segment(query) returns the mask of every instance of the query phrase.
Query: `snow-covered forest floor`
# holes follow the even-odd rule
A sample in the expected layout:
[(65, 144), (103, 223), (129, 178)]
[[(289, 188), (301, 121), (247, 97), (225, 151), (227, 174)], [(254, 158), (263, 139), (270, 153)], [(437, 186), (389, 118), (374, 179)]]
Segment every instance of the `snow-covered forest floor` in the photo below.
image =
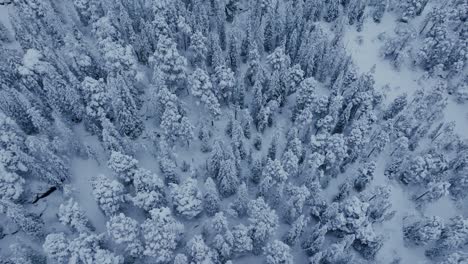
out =
[(464, 0), (388, 0), (323, 1), (317, 0), (174, 0), (16, 0), (0, 6), (0, 200), (0, 263), (77, 263), (92, 264), (150, 263), (199, 264), (220, 263), (315, 264), (368, 263), (399, 264), (413, 263), (468, 264), (468, 67), (468, 1)]

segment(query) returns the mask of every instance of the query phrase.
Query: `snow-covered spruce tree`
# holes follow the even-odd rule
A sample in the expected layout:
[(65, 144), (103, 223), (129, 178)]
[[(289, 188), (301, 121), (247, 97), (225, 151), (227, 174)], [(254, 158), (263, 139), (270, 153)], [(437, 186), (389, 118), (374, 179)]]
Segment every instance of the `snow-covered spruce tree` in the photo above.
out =
[(4, 215), (19, 227), (24, 233), (33, 238), (43, 238), (44, 234), (44, 222), (42, 218), (35, 214), (29, 212), (20, 204), (16, 204), (10, 201), (2, 199), (0, 202), (0, 213)]
[(184, 254), (181, 253), (177, 254), (174, 258), (174, 259), (173, 263), (176, 264), (187, 264), (189, 263), (188, 260), (187, 256)]
[(207, 246), (203, 239), (201, 235), (197, 235), (188, 241), (186, 251), (187, 249), (187, 254), (189, 257), (190, 263), (199, 264), (205, 263), (207, 264), (211, 264), (215, 263), (214, 260), (215, 258), (214, 253), (211, 248)]
[(248, 204), (250, 197), (249, 199), (248, 193), (247, 186), (245, 182), (242, 182), (237, 189), (236, 197), (232, 205), (232, 208), (236, 211), (238, 216), (241, 217), (245, 216), (247, 212)]
[(329, 173), (332, 175), (336, 174), (341, 164), (347, 156), (347, 147), (344, 139), (342, 134), (334, 134), (329, 136), (322, 134), (316, 136), (312, 136), (310, 142), (312, 149), (316, 154), (311, 155), (310, 159), (308, 162), (312, 165), (313, 163), (315, 168), (324, 167), (324, 172)]
[(403, 22), (407, 22), (415, 17), (420, 15), (424, 9), (428, 2), (428, 0), (404, 0), (400, 2), (400, 6), (399, 6), (401, 14), (401, 18), (400, 18)]
[(353, 242), (353, 246), (360, 254), (364, 258), (368, 260), (375, 260), (376, 256), (378, 252), (382, 247), (384, 242), (384, 238), (383, 235), (376, 234), (373, 229), (371, 225), (368, 225), (358, 230)]
[(218, 192), (216, 185), (211, 177), (207, 178), (204, 185), (205, 191), (203, 200), (203, 204), (205, 212), (210, 216), (212, 216), (220, 210), (220, 200)]
[(229, 68), (223, 65), (215, 68), (214, 77), (215, 94), (217, 95), (218, 99), (226, 103), (228, 103), (232, 101), (234, 94), (234, 89), (236, 84), (236, 80), (234, 76), (234, 72)]
[(229, 158), (220, 162), (219, 172), (216, 178), (218, 182), (219, 191), (225, 198), (235, 193), (239, 184), (238, 174), (235, 162), (233, 158)]
[(95, 21), (98, 17), (102, 16), (102, 12), (103, 12), (101, 4), (99, 2), (92, 0), (73, 0), (73, 3), (80, 17), (80, 20), (86, 25), (91, 23)]
[(135, 189), (135, 195), (129, 199), (137, 206), (147, 211), (161, 206), (166, 204), (166, 199), (165, 195), (164, 184), (162, 180), (158, 175), (145, 169), (139, 168), (134, 173), (133, 185)]
[(248, 213), (250, 225), (249, 224), (250, 231), (250, 235), (253, 241), (253, 249), (256, 254), (260, 253), (262, 248), (271, 236), (275, 233), (278, 226), (278, 217), (275, 211), (270, 208), (265, 202), (263, 198), (260, 197), (255, 200), (250, 200), (248, 207)]
[(299, 240), (301, 236), (304, 232), (309, 221), (304, 215), (301, 215), (293, 222), (291, 227), (287, 233), (284, 238), (284, 242), (290, 246), (294, 246)]
[(138, 103), (134, 95), (132, 95), (132, 90), (136, 90), (135, 89), (127, 78), (120, 74), (112, 74), (107, 77), (107, 83), (111, 99), (111, 103), (115, 119), (116, 126), (120, 133), (134, 139), (140, 136), (144, 129), (143, 123), (138, 115)]
[(394, 118), (407, 106), (408, 102), (408, 95), (405, 93), (402, 94), (395, 98), (384, 113), (384, 114), (383, 118), (386, 120)]
[(171, 184), (172, 202), (176, 213), (188, 219), (192, 219), (201, 213), (203, 209), (203, 196), (199, 189), (195, 180), (191, 178), (187, 178), (186, 180), (179, 184)]
[(69, 243), (70, 259), (71, 262), (82, 263), (95, 263), (118, 264), (122, 264), (125, 259), (121, 256), (117, 255), (112, 252), (101, 247), (104, 237), (103, 235), (98, 235), (87, 233), (81, 233)]
[(88, 230), (89, 224), (88, 219), (78, 203), (73, 200), (71, 197), (68, 201), (60, 205), (58, 215), (59, 220), (63, 225), (68, 225), (79, 232), (83, 232)]
[(208, 125), (208, 121), (202, 123), (198, 133), (198, 138), (201, 142), (201, 145), (200, 150), (205, 153), (208, 152), (210, 152), (212, 150), (211, 139), (213, 136), (213, 131), (212, 133), (209, 123)]
[(207, 47), (207, 41), (206, 37), (202, 34), (202, 32), (197, 30), (191, 35), (190, 40), (190, 44), (189, 49), (191, 52), (191, 60), (193, 65), (196, 66), (203, 68), (205, 66), (207, 55), (208, 50)]
[(313, 256), (319, 253), (320, 253), (321, 249), (322, 246), (325, 241), (325, 234), (327, 233), (328, 229), (329, 228), (325, 225), (319, 226), (316, 225), (309, 233), (307, 237), (304, 240), (301, 245), (302, 248), (308, 256)]
[(34, 161), (29, 164), (31, 170), (35, 170), (43, 175), (40, 175), (44, 180), (51, 184), (55, 185), (59, 185), (69, 178), (69, 174), (70, 164), (68, 158), (57, 155), (54, 150), (53, 145), (47, 138), (43, 137), (27, 136), (25, 143), (31, 156), (34, 157)]
[(229, 39), (229, 43), (226, 61), (227, 59), (228, 64), (233, 72), (237, 73), (240, 66), (240, 58), (239, 54), (240, 42), (237, 32), (233, 32), (230, 36)]
[(376, 167), (376, 163), (374, 162), (370, 162), (365, 164), (358, 170), (358, 175), (355, 180), (354, 183), (354, 188), (359, 192), (364, 190), (369, 183), (373, 180), (374, 174)]
[(281, 263), (286, 264), (290, 264), (294, 263), (292, 254), (291, 254), (289, 246), (278, 240), (274, 240), (274, 241), (270, 243), (264, 248), (264, 252), (266, 256), (266, 263), (269, 264), (279, 264)]
[(253, 241), (249, 234), (249, 228), (243, 225), (244, 224), (240, 224), (233, 227), (232, 226), (231, 233), (233, 238), (232, 251), (233, 255), (237, 256), (241, 256), (246, 254), (250, 252), (253, 248)]
[(109, 159), (107, 164), (110, 169), (115, 172), (117, 177), (121, 179), (125, 182), (129, 182), (133, 180), (136, 169), (137, 169), (138, 161), (131, 157), (120, 152), (114, 151), (112, 151)]
[(161, 124), (160, 124), (165, 140), (172, 145), (178, 140), (178, 134), (180, 126), (180, 121), (182, 117), (176, 104), (172, 103), (173, 102), (168, 102), (165, 107), (164, 111), (161, 118)]
[(9, 254), (5, 254), (5, 262), (8, 263), (30, 264), (31, 263), (45, 263), (46, 259), (41, 252), (29, 245), (25, 243), (12, 242), (8, 247)]
[(160, 143), (161, 155), (159, 162), (159, 168), (164, 177), (164, 181), (166, 184), (169, 183), (179, 183), (179, 178), (177, 174), (177, 166), (175, 158), (170, 151), (170, 149), (168, 145), (165, 141), (161, 141)]
[(0, 164), (0, 199), (12, 200), (13, 201), (19, 199), (22, 194), (23, 194), (25, 181), (24, 179), (14, 172), (9, 172), (4, 168), (2, 164)]
[(445, 227), (442, 231), (440, 238), (433, 247), (426, 251), (426, 255), (432, 258), (442, 257), (445, 256), (452, 251), (459, 249), (465, 245), (468, 238), (468, 220), (463, 218), (462, 216), (457, 216), (450, 219), (449, 223), (446, 223)]
[[(354, 235), (348, 235), (343, 238), (337, 242), (330, 245), (327, 249), (320, 253), (320, 260), (324, 263), (341, 263), (350, 261), (353, 262), (353, 258), (349, 251), (353, 241), (354, 241)], [(315, 264), (321, 262), (315, 262), (311, 261), (311, 263)]]
[(371, 191), (364, 194), (360, 199), (366, 201), (369, 205), (367, 213), (369, 216), (371, 222), (380, 222), (384, 221), (393, 217), (396, 212), (395, 210), (391, 210), (392, 206), (390, 198), (391, 194), (391, 188), (388, 186), (378, 186)]
[[(133, 48), (131, 45), (127, 45), (121, 41), (122, 36), (115, 26), (112, 22), (110, 17), (107, 15), (100, 18), (92, 24), (93, 33), (97, 40), (97, 47), (104, 60), (104, 67), (107, 72), (117, 72), (122, 70), (127, 71), (132, 71), (136, 68), (137, 60), (134, 54)], [(109, 16), (112, 16), (111, 12)]]
[(462, 263), (468, 261), (468, 254), (464, 253), (466, 252), (459, 251), (451, 254), (447, 257), (447, 259), (440, 263), (445, 264), (453, 264)]
[(216, 250), (220, 260), (223, 261), (230, 259), (233, 253), (233, 248), (234, 238), (231, 232), (228, 227), (227, 219), (221, 211), (220, 213), (216, 213), (212, 221), (212, 228), (214, 231), (214, 235), (212, 247)]
[(428, 184), (428, 190), (422, 194), (416, 197), (415, 198), (416, 201), (425, 202), (432, 202), (436, 201), (449, 194), (449, 189), (451, 185), (450, 183), (446, 182), (433, 182)]
[(282, 165), (284, 169), (288, 174), (288, 178), (293, 178), (297, 176), (299, 172), (299, 158), (294, 153), (292, 149), (286, 151), (283, 155), (282, 160)]
[(284, 217), (287, 223), (291, 223), (295, 221), (303, 212), (304, 207), (309, 198), (311, 193), (307, 187), (303, 185), (301, 186), (295, 186), (289, 183), (285, 188), (285, 192), (286, 200), (284, 204), (285, 209), (285, 213)]
[(438, 217), (427, 217), (408, 225), (404, 227), (403, 231), (405, 239), (417, 245), (426, 245), (431, 242), (439, 239), (442, 233), (444, 226), (443, 220)]
[(169, 88), (170, 86), (173, 92), (181, 88), (181, 86), (186, 80), (186, 66), (187, 62), (185, 57), (181, 56), (178, 51), (176, 45), (173, 40), (167, 37), (161, 37), (158, 42), (156, 49), (153, 55), (150, 59), (150, 62), (153, 62), (154, 67), (162, 71), (164, 75), (164, 79)]
[(59, 264), (63, 264), (67, 263), (70, 257), (70, 253), (68, 247), (69, 242), (64, 233), (52, 233), (47, 235), (43, 245), (43, 249), (49, 259), (55, 263)]
[(49, 132), (49, 121), (44, 118), (44, 111), (38, 106), (33, 105), (34, 101), (21, 93), (15, 89), (7, 88), (0, 91), (0, 109), (8, 116), (15, 120), (16, 124), (27, 134), (31, 134), (41, 132)]
[(143, 246), (141, 240), (141, 234), (140, 227), (137, 221), (121, 213), (117, 215), (111, 216), (109, 220), (106, 224), (108, 234), (112, 239), (116, 243), (123, 246), (126, 252), (128, 252), (131, 256), (139, 258), (143, 250)]
[[(262, 180), (260, 184), (259, 194), (266, 197), (273, 197), (275, 201), (275, 195), (272, 196), (268, 193), (273, 190), (275, 191), (276, 195), (281, 195), (281, 191), (283, 186), (287, 179), (288, 175), (284, 170), (279, 160), (274, 160), (268, 159), (267, 164), (263, 167), (262, 176)], [(274, 187), (276, 189), (270, 189)]]
[(106, 215), (110, 216), (116, 214), (120, 210), (121, 206), (124, 201), (124, 192), (125, 194), (124, 186), (116, 180), (112, 180), (105, 176), (101, 174), (94, 178), (92, 182), (93, 194), (95, 198), (99, 205)]
[(85, 104), (86, 105), (85, 112), (89, 120), (88, 122), (91, 130), (97, 133), (102, 125), (100, 124), (101, 118), (104, 118), (110, 106), (110, 99), (106, 89), (106, 86), (103, 79), (96, 80), (92, 78), (87, 76), (81, 83), (81, 88), (83, 92)]
[(169, 208), (163, 207), (158, 209), (154, 209), (150, 211), (150, 218), (147, 218), (141, 226), (144, 239), (144, 249), (143, 254), (150, 257), (157, 263), (166, 263), (172, 260), (175, 250), (184, 230), (184, 225), (174, 219)]
[(192, 74), (189, 79), (189, 83), (192, 95), (198, 98), (203, 105), (208, 109), (210, 114), (214, 117), (217, 117), (220, 113), (220, 106), (218, 100), (215, 95), (211, 81), (208, 75), (204, 70), (200, 69), (196, 69)]

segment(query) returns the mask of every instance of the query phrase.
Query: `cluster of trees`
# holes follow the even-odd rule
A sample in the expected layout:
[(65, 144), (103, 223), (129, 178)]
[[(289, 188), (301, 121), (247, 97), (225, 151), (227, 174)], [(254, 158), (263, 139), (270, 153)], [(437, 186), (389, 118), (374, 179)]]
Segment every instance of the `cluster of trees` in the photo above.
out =
[[(468, 183), (468, 145), (453, 132), (455, 124), (442, 122), (442, 113), (447, 103), (446, 86), (442, 83), (409, 96), (401, 95), (388, 105), (383, 105), (384, 95), (375, 85), (373, 71), (360, 75), (342, 41), (345, 25), (352, 25), (361, 30), (368, 13), (379, 23), (388, 8), (397, 12), (401, 21), (408, 24), (423, 12), (428, 1), (420, 0), (382, 1), (331, 1), (309, 0), (218, 1), (188, 0), (165, 1), (121, 0), (112, 1), (74, 0), (62, 4), (48, 0), (14, 0), (11, 17), (17, 50), (1, 45), (0, 85), (0, 212), (24, 234), (42, 244), (43, 252), (31, 249), (29, 253), (14, 247), (4, 257), (14, 263), (75, 263), (228, 263), (247, 255), (260, 256), (267, 264), (294, 263), (297, 251), (301, 251), (312, 264), (374, 262), (386, 239), (377, 227), (395, 215), (389, 187), (376, 185), (374, 181), (381, 165), (387, 177), (415, 190), (413, 202), (422, 207), (447, 195), (464, 200)], [(466, 60), (463, 37), (465, 16), (466, 2), (453, 0), (450, 5), (432, 10), (419, 34), (409, 26), (397, 31), (397, 36), (384, 47), (384, 56), (398, 65), (404, 61), (408, 44), (418, 35), (426, 38), (417, 59), (426, 70), (440, 69), (453, 75), (463, 71)], [(468, 238), (467, 220), (457, 216), (446, 223), (438, 218), (422, 218), (407, 223), (402, 232), (408, 242), (425, 247), (428, 258), (456, 263), (467, 259), (461, 251)], [(64, 189), (71, 181), (70, 163), (76, 157), (107, 161), (107, 174), (93, 175), (90, 185), (97, 205), (103, 212), (106, 232), (99, 233), (86, 213), (86, 206)], [(62, 230), (49, 231), (40, 214), (32, 213), (31, 202), (39, 199), (32, 187), (37, 185), (59, 191), (64, 198), (56, 213)], [(88, 147), (73, 130), (80, 123), (101, 145)], [(146, 169), (136, 158), (140, 152), (148, 155), (158, 165), (155, 170)], [(337, 177), (341, 183), (331, 202), (322, 192)], [(13, 43), (7, 28), (0, 24), (0, 43)], [(381, 153), (388, 155), (389, 164), (377, 164)], [(193, 162), (181, 159), (189, 155)]]
[[(399, 68), (401, 64), (409, 60), (429, 72), (435, 77), (437, 76), (445, 79), (456, 79), (461, 76), (462, 78), (467, 61), (466, 53), (468, 48), (466, 41), (466, 11), (467, 5), (466, 1), (453, 0), (442, 3), (434, 3), (430, 8), (426, 8), (429, 0), (404, 0), (399, 3), (396, 9), (400, 17), (401, 24), (395, 30), (395, 36), (389, 39), (384, 46), (382, 52), (384, 57), (390, 60), (395, 67)], [(421, 23), (411, 23), (414, 18), (422, 15), (423, 11), (425, 13)], [(465, 87), (457, 87), (458, 81), (453, 84), (455, 90), (461, 89), (460, 93), (466, 93)]]

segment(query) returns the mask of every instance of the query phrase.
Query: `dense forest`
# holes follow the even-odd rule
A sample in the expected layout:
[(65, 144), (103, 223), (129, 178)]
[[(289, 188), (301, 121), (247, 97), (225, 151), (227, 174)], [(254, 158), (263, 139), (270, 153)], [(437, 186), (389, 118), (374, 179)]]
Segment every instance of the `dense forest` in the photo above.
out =
[(13, 0), (0, 2), (0, 264), (160, 264), (306, 263), (311, 264), (468, 264), (468, 7), (468, 0)]

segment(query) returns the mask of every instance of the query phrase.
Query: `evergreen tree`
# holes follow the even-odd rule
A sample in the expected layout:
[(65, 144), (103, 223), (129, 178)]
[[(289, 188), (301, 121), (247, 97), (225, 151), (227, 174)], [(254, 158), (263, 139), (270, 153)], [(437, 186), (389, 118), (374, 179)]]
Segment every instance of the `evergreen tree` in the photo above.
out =
[(185, 180), (185, 181), (178, 185), (174, 184), (171, 184), (172, 190), (172, 202), (176, 212), (187, 219), (191, 219), (195, 217), (200, 214), (203, 209), (203, 198), (201, 193), (198, 188), (194, 179), (189, 178)]
[(404, 227), (404, 238), (418, 245), (425, 245), (431, 242), (431, 241), (435, 241), (439, 239), (441, 235), (444, 228), (444, 224), (442, 220), (438, 217), (428, 217), (421, 220)]
[(173, 91), (177, 91), (186, 80), (186, 65), (187, 63), (185, 58), (179, 54), (177, 50), (176, 45), (172, 39), (165, 37), (161, 37), (157, 45), (151, 61), (153, 61), (154, 65), (154, 69), (160, 70), (164, 75), (164, 79), (169, 87), (173, 87)]
[(187, 252), (189, 256), (190, 262), (196, 264), (200, 264), (205, 263), (210, 264), (214, 263), (214, 255), (212, 251), (205, 243), (203, 239), (200, 235), (195, 235), (187, 244)]
[(24, 179), (14, 172), (8, 172), (0, 163), (0, 199), (11, 200), (13, 201), (19, 199), (22, 194), (23, 194), (25, 181)]
[(214, 72), (215, 78), (215, 84), (216, 90), (215, 94), (217, 95), (218, 99), (223, 101), (227, 103), (231, 102), (233, 97), (234, 97), (234, 90), (236, 83), (234, 76), (234, 72), (231, 69), (224, 66), (219, 66), (215, 68), (215, 74)]
[(137, 221), (120, 213), (120, 214), (112, 216), (106, 224), (108, 234), (113, 240), (116, 243), (123, 246), (126, 252), (128, 252), (132, 256), (137, 257), (141, 254), (143, 250), (143, 246), (140, 238), (141, 234), (140, 228)]
[(197, 31), (191, 35), (190, 44), (189, 50), (192, 52), (191, 58), (192, 56), (192, 64), (199, 67), (203, 68), (205, 64), (207, 56), (207, 40), (205, 36), (199, 31)]
[(128, 136), (133, 139), (138, 137), (143, 133), (144, 126), (138, 115), (138, 110), (137, 103), (132, 94), (128, 82), (122, 75), (119, 74), (115, 76), (108, 76), (107, 85), (108, 85), (112, 100), (112, 106), (113, 112), (115, 116), (117, 128), (121, 134)]
[(0, 212), (4, 215), (14, 223), (24, 232), (28, 235), (34, 238), (39, 238), (43, 237), (44, 233), (44, 223), (42, 218), (37, 215), (27, 212), (23, 206), (6, 200), (0, 200)]
[(239, 225), (234, 226), (231, 231), (233, 239), (233, 244), (232, 251), (234, 255), (240, 256), (246, 254), (252, 250), (253, 248), (253, 243), (252, 239), (249, 235), (249, 229), (240, 223)]
[(43, 246), (44, 251), (50, 260), (54, 261), (54, 263), (63, 264), (67, 263), (70, 256), (70, 253), (68, 247), (69, 242), (64, 233), (50, 233), (45, 239)]
[(433, 183), (429, 183), (428, 185), (429, 189), (427, 191), (420, 195), (416, 197), (416, 200), (419, 201), (431, 202), (436, 201), (443, 197), (444, 196), (448, 195), (451, 184), (447, 182), (437, 182)]
[(275, 211), (271, 209), (265, 202), (262, 197), (255, 200), (250, 200), (248, 207), (248, 213), (250, 225), (251, 234), (250, 234), (253, 241), (253, 251), (259, 253), (261, 249), (271, 236), (275, 233), (278, 226), (278, 217)]
[(303, 214), (294, 221), (291, 227), (287, 233), (284, 239), (285, 243), (291, 246), (294, 246), (300, 238), (303, 233), (308, 222), (308, 219), (305, 218)]
[(304, 207), (311, 194), (308, 188), (304, 185), (299, 187), (292, 185), (288, 185), (285, 189), (286, 196), (288, 197), (285, 203), (286, 210), (285, 211), (285, 218), (288, 223), (294, 222), (303, 212)]
[(220, 207), (220, 200), (218, 192), (215, 184), (212, 178), (209, 177), (205, 182), (205, 192), (203, 202), (204, 208), (206, 213), (210, 216), (212, 216), (219, 211)]
[(157, 263), (166, 263), (172, 260), (178, 242), (179, 242), (184, 230), (184, 225), (174, 219), (169, 208), (163, 207), (158, 209), (154, 209), (150, 211), (150, 217), (145, 220), (141, 226), (144, 240), (144, 249), (143, 254), (152, 258)]
[(200, 102), (203, 103), (213, 117), (217, 117), (220, 113), (220, 106), (218, 101), (214, 93), (213, 89), (212, 84), (209, 77), (206, 72), (201, 69), (196, 69), (190, 77), (189, 82), (191, 89), (192, 95), (199, 98)]
[(111, 155), (108, 161), (108, 167), (115, 172), (117, 177), (125, 181), (125, 182), (129, 182), (133, 180), (136, 169), (137, 169), (138, 161), (133, 158), (132, 157), (116, 151), (112, 151)]
[(239, 183), (238, 174), (236, 166), (232, 159), (227, 159), (222, 161), (221, 161), (220, 165), (219, 172), (216, 178), (217, 179), (220, 193), (225, 197), (230, 196), (235, 193), (238, 187)]
[(359, 168), (359, 173), (357, 177), (354, 182), (354, 187), (358, 192), (363, 191), (366, 187), (373, 179), (376, 166), (375, 162), (371, 162), (364, 164), (363, 167)]
[(163, 181), (161, 180), (159, 176), (145, 169), (139, 169), (135, 170), (134, 176), (133, 185), (135, 189), (135, 195), (129, 199), (137, 206), (147, 211), (161, 206), (166, 204), (166, 201)]
[(245, 215), (246, 216), (249, 199), (247, 189), (247, 185), (243, 181), (238, 188), (235, 201), (233, 203), (233, 209), (236, 210), (238, 216), (241, 217)]
[(87, 231), (89, 223), (88, 224), (88, 219), (85, 215), (83, 211), (80, 207), (77, 202), (76, 202), (71, 198), (65, 203), (60, 205), (58, 214), (59, 220), (63, 225), (68, 225), (76, 230), (80, 232)]
[(112, 180), (101, 174), (94, 178), (92, 182), (93, 194), (95, 198), (99, 205), (106, 215), (110, 216), (115, 214), (121, 209), (121, 205), (124, 201), (124, 186), (117, 181)]
[(266, 257), (266, 263), (271, 264), (277, 264), (281, 263), (288, 264), (292, 264), (293, 262), (293, 257), (291, 253), (290, 254), (290, 250), (289, 246), (280, 241), (276, 240), (274, 240), (274, 241), (268, 244), (264, 249)]
[(288, 178), (292, 178), (297, 176), (299, 172), (299, 158), (294, 154), (292, 150), (288, 150), (283, 154), (282, 161), (282, 165), (284, 169), (288, 174)]
[(96, 80), (90, 77), (85, 77), (81, 84), (82, 90), (83, 90), (86, 107), (85, 110), (90, 119), (91, 125), (91, 129), (97, 132), (101, 118), (104, 118), (109, 107), (109, 102), (110, 98), (106, 91), (106, 87), (103, 79)]

